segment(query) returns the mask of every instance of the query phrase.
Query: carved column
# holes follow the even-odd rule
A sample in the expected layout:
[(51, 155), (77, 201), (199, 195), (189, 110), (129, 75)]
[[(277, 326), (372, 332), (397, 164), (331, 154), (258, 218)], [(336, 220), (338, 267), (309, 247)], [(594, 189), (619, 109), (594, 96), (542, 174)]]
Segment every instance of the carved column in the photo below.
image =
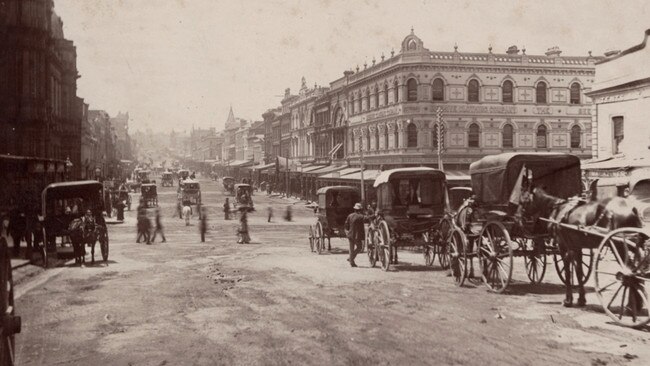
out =
[(386, 131), (386, 125), (384, 124), (380, 124), (376, 127), (378, 128), (379, 136), (379, 150), (383, 150), (387, 149), (387, 146), (385, 146), (385, 138), (384, 138)]

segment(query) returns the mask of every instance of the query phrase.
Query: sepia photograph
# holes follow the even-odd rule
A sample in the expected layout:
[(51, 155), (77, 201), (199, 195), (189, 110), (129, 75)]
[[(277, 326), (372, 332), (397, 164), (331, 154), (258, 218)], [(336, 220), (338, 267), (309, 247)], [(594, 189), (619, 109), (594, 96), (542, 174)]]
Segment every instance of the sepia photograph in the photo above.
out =
[(353, 0), (0, 0), (0, 366), (97, 365), (152, 366), (175, 365), (649, 365), (650, 357), (650, 199), (650, 3), (646, 0)]

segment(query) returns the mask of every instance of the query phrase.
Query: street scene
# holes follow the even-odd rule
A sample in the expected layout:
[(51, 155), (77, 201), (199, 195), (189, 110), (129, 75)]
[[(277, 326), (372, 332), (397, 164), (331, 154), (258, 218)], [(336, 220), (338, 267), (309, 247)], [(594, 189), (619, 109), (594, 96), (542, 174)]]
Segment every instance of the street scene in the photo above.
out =
[(650, 111), (650, 5), (638, 0), (623, 6), (606, 1), (565, 3), (560, 1), (481, 4), (458, 4), (445, 1), (377, 2), (228, 1), (0, 0), (0, 365), (647, 365), (650, 361), (650, 294), (645, 286), (650, 277), (650, 149), (646, 117)]

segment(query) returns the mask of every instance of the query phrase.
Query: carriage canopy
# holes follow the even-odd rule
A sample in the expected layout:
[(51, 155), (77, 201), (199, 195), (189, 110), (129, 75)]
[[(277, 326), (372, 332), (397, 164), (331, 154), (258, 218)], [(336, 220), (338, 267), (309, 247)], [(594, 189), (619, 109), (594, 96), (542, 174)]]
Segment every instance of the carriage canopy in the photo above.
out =
[(355, 203), (360, 202), (360, 194), (358, 188), (349, 186), (329, 186), (320, 188), (317, 192), (319, 207), (324, 209), (331, 208), (349, 208), (354, 207)]
[(444, 172), (436, 169), (423, 167), (415, 168), (401, 168), (384, 171), (375, 179), (374, 186), (377, 190), (377, 207), (387, 212), (400, 212), (407, 209), (403, 214), (428, 214), (436, 212), (441, 213), (447, 207), (446, 178)]
[(582, 190), (580, 161), (578, 157), (570, 154), (554, 153), (505, 153), (487, 156), (471, 164), (470, 171), (473, 192), (479, 202), (490, 204), (507, 205), (510, 200), (514, 190), (521, 189), (521, 185), (531, 184), (535, 187), (541, 187), (548, 193), (556, 197), (566, 198), (580, 194)]
[(104, 199), (103, 198), (103, 187), (102, 183), (92, 180), (81, 181), (54, 183), (47, 186), (42, 193), (42, 214), (45, 218), (49, 215), (59, 215), (65, 213), (66, 208), (74, 209), (75, 204), (79, 213), (86, 209), (103, 210)]
[(230, 181), (234, 181), (235, 179), (233, 177), (229, 176), (226, 176), (221, 179), (225, 182)]

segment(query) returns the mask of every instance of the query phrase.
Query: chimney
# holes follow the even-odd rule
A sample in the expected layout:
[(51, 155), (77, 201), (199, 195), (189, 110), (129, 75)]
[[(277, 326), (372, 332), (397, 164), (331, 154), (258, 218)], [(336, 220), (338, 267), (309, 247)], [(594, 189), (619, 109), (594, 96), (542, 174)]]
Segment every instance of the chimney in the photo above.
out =
[(546, 52), (545, 53), (546, 56), (551, 57), (559, 57), (561, 53), (562, 52), (558, 46), (553, 46), (555, 47), (548, 48)]
[(506, 50), (506, 54), (511, 55), (517, 55), (519, 52), (519, 50), (517, 46), (515, 45), (513, 45), (507, 48), (509, 49)]
[(290, 95), (290, 88), (286, 88), (285, 91), (285, 98), (288, 98)]

